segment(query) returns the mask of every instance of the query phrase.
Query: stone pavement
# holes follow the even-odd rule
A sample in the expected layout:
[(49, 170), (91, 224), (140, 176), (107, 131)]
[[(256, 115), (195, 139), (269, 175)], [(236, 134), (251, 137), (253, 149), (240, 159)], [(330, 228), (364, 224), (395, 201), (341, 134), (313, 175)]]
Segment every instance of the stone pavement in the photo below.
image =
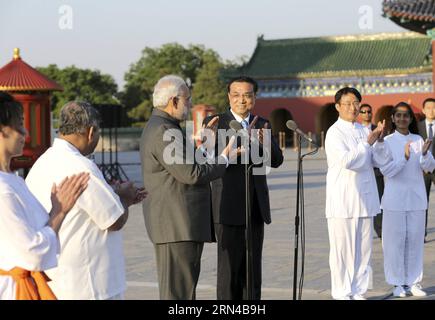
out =
[[(296, 182), (297, 154), (291, 149), (285, 149), (285, 162), (280, 168), (272, 170), (268, 177), (270, 192), (272, 215), (272, 223), (265, 227), (265, 234), (263, 260), (263, 282), (262, 299), (291, 300), (293, 296), (292, 286), (293, 280), (294, 226), (296, 195)], [(305, 228), (306, 248), (303, 293), (302, 300), (330, 300), (330, 276), (328, 262), (329, 244), (324, 210), (326, 175), (326, 159), (322, 149), (318, 154), (306, 157), (304, 161), (305, 213)], [(146, 234), (141, 205), (131, 207), (129, 220), (124, 229), (124, 238), (128, 287), (124, 298), (135, 300), (158, 300), (157, 274), (153, 247)], [(432, 188), (428, 227), (428, 241), (425, 245), (424, 276), (422, 283), (429, 295), (423, 299), (435, 299), (435, 193), (435, 188)], [(216, 300), (216, 244), (210, 243), (204, 245), (201, 273), (197, 291), (197, 299)], [(373, 278), (373, 289), (368, 291), (367, 297), (374, 300), (393, 299), (391, 295), (392, 288), (385, 281), (383, 271), (383, 259), (381, 242), (374, 233), (372, 258)], [(130, 179), (141, 185), (140, 166), (129, 165), (123, 167)], [(139, 163), (139, 154), (136, 152), (120, 153), (120, 163)], [(412, 300), (418, 298), (408, 297), (400, 300)], [(299, 251), (299, 263), (302, 255)], [(297, 270), (301, 271), (300, 264)]]

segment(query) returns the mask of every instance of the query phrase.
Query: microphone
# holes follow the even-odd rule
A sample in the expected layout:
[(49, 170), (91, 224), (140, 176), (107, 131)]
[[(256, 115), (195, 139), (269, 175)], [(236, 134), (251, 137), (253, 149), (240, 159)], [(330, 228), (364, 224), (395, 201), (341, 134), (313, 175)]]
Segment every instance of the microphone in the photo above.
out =
[[(238, 121), (234, 120), (231, 120), (229, 124), (230, 128), (236, 132), (240, 130), (245, 130), (242, 125)], [(250, 159), (254, 162), (251, 165), (251, 166), (259, 164), (262, 161), (268, 161), (270, 157), (270, 154), (266, 152), (263, 156), (260, 162), (256, 163), (255, 163), (254, 159)], [(251, 146), (256, 142), (253, 142), (251, 141), (249, 145)], [(258, 145), (258, 142), (255, 143)]]
[(317, 146), (317, 144), (306, 134), (301, 130), (298, 127), (295, 121), (291, 120), (288, 120), (286, 123), (287, 128), (288, 128), (303, 137), (311, 143)]
[(244, 128), (242, 126), (238, 121), (234, 120), (231, 120), (229, 124), (230, 128), (236, 131), (236, 132)]

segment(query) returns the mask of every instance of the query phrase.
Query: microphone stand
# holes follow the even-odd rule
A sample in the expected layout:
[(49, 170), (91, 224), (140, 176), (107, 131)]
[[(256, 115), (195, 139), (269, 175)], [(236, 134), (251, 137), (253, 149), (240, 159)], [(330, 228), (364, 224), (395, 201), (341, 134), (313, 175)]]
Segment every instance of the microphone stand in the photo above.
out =
[[(300, 211), (302, 214), (302, 219), (304, 218), (303, 213), (304, 206), (303, 179), (303, 174), (302, 161), (305, 156), (315, 154), (318, 150), (318, 145), (314, 144), (316, 149), (308, 153), (301, 155), (301, 148), (302, 136), (298, 134), (298, 158), (297, 181), (297, 191), (296, 204), (295, 227), (295, 231), (294, 254), (294, 265), (293, 288), (293, 300), (296, 300), (297, 276), (298, 262), (299, 240), (299, 233)], [(304, 240), (305, 236), (301, 240), (301, 244), (303, 247), (303, 259), (304, 257)], [(299, 299), (300, 301), (302, 292), (300, 289)], [(303, 220), (303, 226), (305, 221)], [(302, 268), (303, 270), (303, 263)]]
[(249, 164), (249, 152), (247, 161), (248, 160), (245, 164), (245, 186), (246, 222), (245, 236), (246, 242), (246, 282), (247, 300), (255, 300), (254, 281), (253, 253), (252, 246), (252, 219), (250, 197), (250, 172), (253, 166), (259, 163), (253, 163)]
[[(246, 270), (246, 300), (254, 300), (253, 279), (253, 267), (252, 244), (252, 222), (250, 200), (250, 170), (255, 164), (249, 164), (250, 160), (249, 154), (250, 142), (250, 137), (248, 133), (247, 138), (249, 142), (248, 144), (248, 148), (246, 151), (246, 155), (244, 167), (245, 177), (245, 248)], [(233, 120), (230, 123), (231, 129), (237, 131), (242, 129), (242, 126), (237, 121)]]
[(254, 300), (253, 279), (253, 267), (252, 244), (252, 222), (250, 200), (250, 171), (253, 165), (252, 163), (250, 166), (248, 161), (245, 165), (245, 220), (246, 226), (245, 230), (245, 234), (246, 266), (246, 278), (247, 300)]

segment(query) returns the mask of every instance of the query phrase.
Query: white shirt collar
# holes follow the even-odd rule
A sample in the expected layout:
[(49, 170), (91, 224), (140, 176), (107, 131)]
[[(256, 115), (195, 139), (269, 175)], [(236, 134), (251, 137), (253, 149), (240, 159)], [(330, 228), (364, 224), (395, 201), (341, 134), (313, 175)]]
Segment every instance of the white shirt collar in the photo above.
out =
[(81, 155), (80, 151), (73, 145), (67, 141), (63, 139), (59, 138), (55, 138), (53, 143), (53, 147), (56, 148), (60, 148), (65, 149), (68, 151), (79, 154)]
[(404, 138), (408, 138), (410, 136), (410, 132), (409, 131), (407, 135), (405, 135), (403, 134), (396, 130), (395, 130), (393, 134), (403, 139)]
[(235, 119), (239, 122), (242, 122), (244, 120), (249, 124), (250, 113), (248, 113), (247, 117), (243, 119), (243, 118), (236, 114), (230, 109), (230, 111), (233, 115)]
[(355, 128), (356, 124), (356, 122), (353, 122), (347, 121), (339, 117), (337, 121), (340, 126), (347, 128)]

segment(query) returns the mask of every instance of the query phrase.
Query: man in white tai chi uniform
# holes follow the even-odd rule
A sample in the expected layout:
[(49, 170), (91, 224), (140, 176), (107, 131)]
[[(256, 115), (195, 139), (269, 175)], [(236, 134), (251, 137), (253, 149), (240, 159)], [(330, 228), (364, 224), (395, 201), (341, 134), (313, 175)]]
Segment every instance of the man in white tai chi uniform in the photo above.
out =
[(339, 118), (329, 129), (326, 136), (325, 146), (328, 166), (326, 193), (326, 215), (328, 227), (330, 246), (329, 262), (331, 271), (331, 294), (334, 299), (345, 300), (363, 300), (371, 279), (371, 271), (370, 262), (372, 234), (372, 218), (381, 210), (373, 167), (379, 167), (390, 160), (391, 156), (385, 147), (383, 141), (385, 123), (379, 123), (376, 129), (369, 133), (362, 125), (356, 122), (361, 101), (361, 95), (356, 89), (347, 87), (339, 90), (335, 96), (335, 106), (339, 114)]

